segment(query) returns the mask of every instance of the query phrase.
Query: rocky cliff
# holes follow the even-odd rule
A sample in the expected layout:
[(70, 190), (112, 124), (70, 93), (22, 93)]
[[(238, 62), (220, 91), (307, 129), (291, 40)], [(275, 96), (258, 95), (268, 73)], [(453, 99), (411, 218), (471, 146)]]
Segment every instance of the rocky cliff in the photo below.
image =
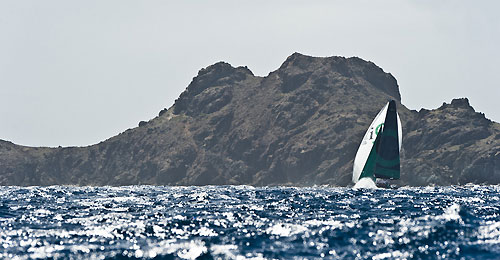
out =
[(398, 111), (403, 122), (402, 176), (401, 185), (440, 185), (473, 183), (500, 184), (500, 125), (485, 118), (483, 114), (475, 112), (466, 99), (457, 99), (434, 110), (411, 111), (402, 105), (398, 86), (394, 77), (372, 63), (358, 58), (331, 57), (325, 58), (310, 57), (296, 53), (287, 58), (280, 68), (265, 77), (257, 77), (246, 67), (235, 68), (223, 61), (201, 70), (171, 108), (160, 111), (159, 116), (98, 144), (89, 147), (43, 148), (22, 147), (5, 141), (0, 141), (0, 185), (42, 185), (63, 184), (86, 185), (118, 185), (141, 184), (168, 185), (242, 184), (259, 185), (318, 185), (325, 184), (345, 186), (350, 184), (353, 159), (360, 141), (372, 119), (390, 98), (398, 102)]

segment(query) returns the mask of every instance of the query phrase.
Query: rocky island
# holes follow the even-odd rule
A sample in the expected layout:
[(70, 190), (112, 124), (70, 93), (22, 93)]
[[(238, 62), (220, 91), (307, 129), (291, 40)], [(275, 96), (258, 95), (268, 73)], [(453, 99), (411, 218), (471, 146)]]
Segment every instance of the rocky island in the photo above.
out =
[(0, 185), (126, 185), (141, 184), (164, 185), (217, 185), (230, 184), (265, 185), (324, 185), (345, 186), (350, 185), (353, 161), (359, 143), (370, 122), (384, 104), (390, 99), (396, 100), (403, 125), (403, 147), (401, 153), (401, 185), (421, 186), (425, 185), (496, 184), (500, 183), (500, 124), (491, 121), (473, 109), (466, 98), (456, 99), (434, 110), (409, 111), (401, 102), (399, 87), (395, 78), (374, 64), (358, 58), (331, 57), (321, 58), (294, 53), (275, 71), (264, 77), (255, 76), (247, 67), (234, 67), (222, 61), (201, 70), (171, 108), (161, 110), (158, 116), (101, 143), (86, 147), (45, 148), (20, 146), (0, 139)]

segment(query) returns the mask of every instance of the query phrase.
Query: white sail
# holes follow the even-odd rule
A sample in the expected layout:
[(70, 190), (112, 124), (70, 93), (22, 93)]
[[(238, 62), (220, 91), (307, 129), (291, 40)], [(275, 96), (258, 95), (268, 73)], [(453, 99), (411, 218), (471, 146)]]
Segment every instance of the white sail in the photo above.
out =
[[(389, 103), (389, 101), (380, 111), (372, 122), (364, 136), (362, 140), (356, 155), (354, 162), (352, 181), (355, 183), (358, 181), (366, 161), (373, 146), (376, 137), (382, 126), (385, 121), (386, 116)], [(399, 126), (401, 125), (398, 121)], [(399, 116), (398, 119), (399, 122)]]
[(398, 139), (399, 147), (399, 151), (401, 151), (402, 141), (402, 127), (400, 118), (398, 113), (396, 113), (397, 118), (398, 130)]

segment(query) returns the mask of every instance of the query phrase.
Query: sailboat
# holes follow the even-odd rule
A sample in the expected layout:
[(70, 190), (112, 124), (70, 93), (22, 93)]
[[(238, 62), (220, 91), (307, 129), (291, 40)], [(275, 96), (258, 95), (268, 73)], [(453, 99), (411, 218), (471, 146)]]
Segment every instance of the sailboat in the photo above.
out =
[(377, 188), (376, 181), (377, 178), (384, 179), (400, 179), (400, 153), (402, 141), (402, 130), (400, 118), (396, 110), (396, 102), (392, 99), (379, 112), (369, 127), (362, 140), (354, 160), (352, 180), (355, 183), (354, 188)]

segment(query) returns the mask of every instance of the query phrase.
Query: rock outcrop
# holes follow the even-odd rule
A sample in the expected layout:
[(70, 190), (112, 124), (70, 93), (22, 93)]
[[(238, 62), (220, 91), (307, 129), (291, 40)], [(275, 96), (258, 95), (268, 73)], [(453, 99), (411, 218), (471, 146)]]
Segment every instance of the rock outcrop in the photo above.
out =
[(402, 176), (401, 185), (441, 185), (473, 183), (500, 184), (500, 125), (485, 118), (484, 114), (475, 112), (466, 99), (457, 99), (434, 110), (411, 111), (402, 105), (398, 86), (394, 77), (372, 63), (358, 58), (329, 57), (318, 58), (295, 53), (286, 60), (279, 69), (264, 77), (257, 77), (246, 67), (235, 68), (222, 61), (201, 70), (171, 108), (160, 111), (159, 116), (98, 144), (89, 147), (43, 148), (22, 147), (5, 141), (0, 141), (0, 185), (43, 185), (62, 184), (85, 185), (119, 185), (142, 184), (167, 185), (244, 184), (255, 185), (319, 185), (326, 184), (344, 186), (350, 184), (353, 159), (362, 136), (379, 109), (390, 99), (396, 100), (403, 125)]

